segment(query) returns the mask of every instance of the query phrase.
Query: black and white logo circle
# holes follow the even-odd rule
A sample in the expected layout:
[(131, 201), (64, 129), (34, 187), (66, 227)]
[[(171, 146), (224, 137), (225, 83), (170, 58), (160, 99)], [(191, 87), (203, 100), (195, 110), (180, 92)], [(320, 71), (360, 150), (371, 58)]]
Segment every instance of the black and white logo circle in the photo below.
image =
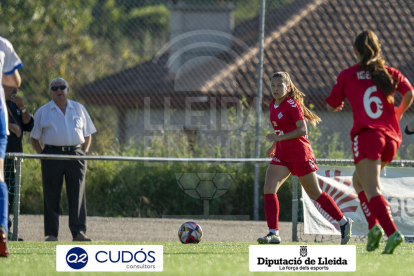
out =
[(307, 255), (307, 246), (300, 246), (300, 256), (302, 257), (306, 257)]
[(88, 261), (88, 256), (87, 252), (83, 249), (79, 247), (75, 247), (71, 249), (67, 253), (66, 257), (66, 261), (69, 266), (73, 269), (79, 270), (86, 266), (86, 265)]

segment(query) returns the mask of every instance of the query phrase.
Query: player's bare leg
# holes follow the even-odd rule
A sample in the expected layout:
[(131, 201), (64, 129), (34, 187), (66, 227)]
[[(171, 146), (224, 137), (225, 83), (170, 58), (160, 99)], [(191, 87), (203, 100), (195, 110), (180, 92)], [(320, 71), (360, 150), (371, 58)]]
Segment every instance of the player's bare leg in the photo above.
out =
[(373, 213), (369, 209), (368, 204), (368, 200), (362, 186), (359, 181), (355, 171), (353, 178), (353, 185), (358, 195), (360, 202), (361, 207), (368, 223), (368, 230), (369, 228), (367, 246), (367, 251), (373, 251), (378, 248), (381, 239), (383, 235), (383, 231), (378, 221)]
[(290, 171), (289, 170), (286, 166), (274, 165), (269, 165), (266, 173), (264, 189), (264, 194), (276, 194), (278, 190), (290, 175)]
[(260, 244), (277, 244), (281, 242), (281, 240), (278, 231), (278, 226), (279, 206), (277, 196), (276, 194), (281, 185), (286, 181), (290, 174), (290, 172), (288, 168), (284, 166), (270, 164), (267, 170), (266, 175), (264, 188), (265, 200), (265, 209), (266, 217), (269, 229), (269, 234), (257, 240)]
[[(381, 169), (386, 165), (379, 160), (373, 160), (365, 158), (360, 161), (356, 164), (356, 170), (357, 176), (364, 189), (364, 190), (369, 202), (369, 210), (375, 215), (388, 237), (387, 243), (383, 253), (386, 254), (392, 254), (395, 248), (403, 241), (404, 237), (397, 229), (394, 222), (389, 205), (381, 193), (379, 177)], [(379, 237), (372, 237), (371, 240)], [(373, 251), (375, 248), (370, 247)]]
[(318, 182), (315, 171), (304, 176), (298, 177), (302, 186), (311, 199), (317, 201), (321, 205), (322, 209), (328, 213), (333, 219), (337, 220), (340, 226), (341, 232), (341, 244), (347, 244), (352, 234), (352, 228), (353, 220), (350, 218), (346, 218), (340, 210), (333, 199), (326, 193), (322, 191), (318, 184)]
[[(367, 251), (373, 251), (379, 247), (379, 244), (384, 233), (384, 232), (375, 216), (369, 209), (368, 204), (368, 200), (361, 184), (357, 176), (356, 171), (353, 176), (353, 185), (357, 193), (360, 200), (361, 207), (368, 223), (369, 233), (368, 231)], [(389, 163), (387, 162), (381, 162), (381, 170)]]
[(322, 194), (322, 191), (318, 184), (318, 182), (315, 171), (304, 176), (298, 177), (300, 181), (301, 184), (311, 199), (316, 201)]
[(381, 168), (381, 164), (380, 160), (373, 160), (365, 158), (360, 161), (355, 165), (356, 169), (355, 172), (358, 178), (359, 182), (362, 186), (369, 201), (373, 197), (381, 195), (379, 180)]

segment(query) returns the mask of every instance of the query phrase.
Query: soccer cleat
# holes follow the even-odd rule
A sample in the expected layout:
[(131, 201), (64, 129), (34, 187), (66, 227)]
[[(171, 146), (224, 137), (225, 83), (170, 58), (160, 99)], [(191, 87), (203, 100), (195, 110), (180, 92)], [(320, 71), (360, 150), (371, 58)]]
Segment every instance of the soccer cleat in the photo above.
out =
[(368, 234), (367, 251), (373, 251), (379, 247), (379, 244), (382, 237), (384, 233), (383, 232), (382, 228), (377, 224), (375, 224), (370, 230)]
[(0, 257), (8, 257), (9, 255), (9, 253), (7, 243), (7, 232), (4, 227), (0, 225)]
[(403, 242), (404, 238), (403, 234), (401, 233), (397, 230), (390, 236), (388, 238), (386, 245), (382, 254), (392, 254), (396, 247)]
[(269, 232), (266, 236), (262, 238), (258, 238), (258, 240), (257, 240), (259, 244), (279, 244), (281, 241), (281, 239), (279, 235), (276, 235), (271, 232)]
[(341, 226), (340, 225), (341, 233), (341, 245), (346, 245), (350, 239), (350, 238), (352, 235), (352, 229), (353, 221), (351, 218), (347, 217), (347, 222), (345, 225)]

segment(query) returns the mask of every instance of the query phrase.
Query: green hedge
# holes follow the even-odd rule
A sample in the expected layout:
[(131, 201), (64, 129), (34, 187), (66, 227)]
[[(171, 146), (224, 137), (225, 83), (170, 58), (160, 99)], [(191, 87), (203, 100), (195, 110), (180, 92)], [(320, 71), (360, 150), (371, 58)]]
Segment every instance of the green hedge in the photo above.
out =
[[(194, 163), (175, 163), (171, 165), (164, 163), (157, 163), (158, 167), (148, 167), (148, 164), (140, 162), (96, 161), (88, 161), (88, 166), (86, 186), (88, 216), (127, 217), (160, 217), (164, 215), (203, 215), (203, 200), (194, 198), (186, 194), (180, 187), (176, 179), (176, 173), (219, 173), (226, 172), (235, 175), (234, 180), (227, 193), (210, 201), (210, 215), (248, 215), (253, 218), (253, 198), (254, 166), (249, 164), (238, 167), (233, 167), (229, 165), (214, 165)], [(40, 160), (28, 159), (23, 162), (22, 179), (21, 208), (21, 214), (43, 214), (43, 200), (40, 167)], [(280, 220), (285, 221), (291, 220), (291, 177), (282, 187), (278, 193), (280, 201)], [(263, 209), (263, 184), (267, 166), (260, 168), (260, 219), (265, 220)], [(62, 190), (61, 207), (61, 214), (68, 214), (68, 205), (64, 186)]]

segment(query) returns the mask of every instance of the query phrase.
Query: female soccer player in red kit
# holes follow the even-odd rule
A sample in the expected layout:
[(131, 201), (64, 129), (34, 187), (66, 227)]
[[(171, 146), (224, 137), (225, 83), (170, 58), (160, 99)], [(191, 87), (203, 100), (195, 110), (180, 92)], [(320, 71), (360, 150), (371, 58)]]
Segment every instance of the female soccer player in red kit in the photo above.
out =
[[(414, 93), (413, 88), (409, 82), (397, 69), (384, 65), (385, 61), (382, 58), (377, 36), (370, 29), (358, 34), (354, 44), (354, 51), (358, 60), (357, 64), (341, 72), (329, 96), (325, 101), (329, 110), (335, 112), (343, 108), (343, 99), (347, 98), (352, 108), (354, 124), (351, 133), (351, 137), (355, 167), (353, 182), (370, 229), (368, 236), (367, 250), (372, 251), (378, 248), (382, 235), (381, 224), (388, 238), (383, 254), (392, 254), (395, 248), (403, 241), (404, 237), (397, 229), (393, 220), (390, 208), (386, 200), (381, 193), (379, 179), (381, 169), (394, 158), (397, 150), (402, 141), (401, 131), (398, 122), (407, 108), (411, 105)], [(394, 108), (394, 94), (395, 90), (404, 96), (400, 106)]]
[(312, 149), (310, 144), (307, 139), (307, 129), (306, 120), (315, 125), (316, 123), (321, 121), (319, 117), (309, 111), (304, 105), (303, 100), (304, 94), (297, 89), (292, 82), (288, 73), (284, 72), (277, 72), (272, 76), (271, 87), (273, 99), (270, 104), (270, 120), (276, 134), (267, 134), (266, 140), (273, 143), (272, 147), (267, 150), (267, 155), (273, 158), (267, 170), (264, 188), (265, 211), (267, 223), (269, 228), (269, 234), (262, 238), (257, 239), (259, 243), (264, 244), (270, 243), (277, 244), (281, 242), (278, 229), (279, 209), (279, 202), (276, 194), (278, 190), (291, 173), (297, 176), (310, 198), (318, 202), (321, 206), (333, 219), (337, 220), (341, 228), (341, 244), (345, 244), (349, 241), (351, 234), (352, 220), (345, 217), (331, 197), (320, 189), (316, 176), (317, 167), (315, 163)]

